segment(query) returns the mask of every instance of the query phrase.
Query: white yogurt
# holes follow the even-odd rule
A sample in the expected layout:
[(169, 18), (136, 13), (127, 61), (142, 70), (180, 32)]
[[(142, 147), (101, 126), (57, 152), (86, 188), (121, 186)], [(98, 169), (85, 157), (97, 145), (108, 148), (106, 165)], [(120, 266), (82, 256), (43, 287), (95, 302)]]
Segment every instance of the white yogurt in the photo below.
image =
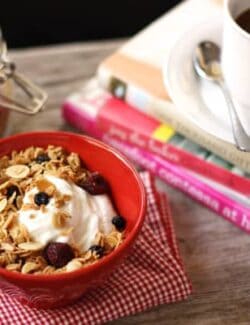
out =
[[(68, 182), (55, 176), (47, 175), (46, 179), (55, 186), (57, 190), (63, 195), (70, 195), (70, 200), (66, 202), (64, 206), (59, 209), (55, 205), (55, 199), (52, 197), (46, 207), (46, 212), (39, 210), (32, 209), (26, 210), (21, 208), (18, 213), (19, 222), (23, 224), (27, 229), (34, 241), (42, 243), (44, 245), (52, 241), (56, 242), (73, 243), (77, 244), (79, 248), (83, 251), (87, 250), (90, 246), (94, 244), (96, 233), (101, 232), (107, 234), (112, 231), (112, 218), (117, 214), (113, 207), (111, 200), (107, 195), (92, 195), (87, 192), (73, 183)], [(72, 217), (68, 219), (64, 228), (55, 228), (52, 221), (55, 213), (59, 211), (59, 210), (67, 213)], [(33, 204), (34, 202), (32, 198), (39, 191), (36, 187), (25, 193), (23, 203), (26, 204)], [(68, 235), (61, 235), (63, 229), (68, 229), (69, 227), (73, 227), (73, 231)], [(29, 217), (33, 214), (34, 218)]]

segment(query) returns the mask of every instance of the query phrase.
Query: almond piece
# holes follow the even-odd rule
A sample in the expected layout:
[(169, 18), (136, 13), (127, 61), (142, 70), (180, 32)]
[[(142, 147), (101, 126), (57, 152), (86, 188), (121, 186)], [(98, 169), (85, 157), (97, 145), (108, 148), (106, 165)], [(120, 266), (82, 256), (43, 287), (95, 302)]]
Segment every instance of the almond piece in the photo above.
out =
[(81, 262), (75, 259), (73, 259), (73, 260), (69, 262), (66, 266), (66, 272), (69, 272), (74, 271), (82, 267), (82, 266)]
[(14, 271), (20, 271), (20, 269), (21, 265), (17, 263), (11, 263), (13, 264), (8, 264), (6, 267), (7, 270)]
[(10, 183), (9, 179), (8, 181), (6, 181), (0, 185), (0, 190), (4, 189), (8, 187)]
[(24, 264), (21, 270), (22, 273), (26, 274), (36, 270), (40, 267), (39, 266), (37, 263), (32, 262), (28, 262)]
[(6, 207), (8, 202), (6, 198), (2, 198), (4, 199), (1, 199), (0, 204), (0, 212), (2, 212), (5, 208)]
[(0, 249), (7, 251), (13, 251), (14, 249), (13, 245), (9, 244), (11, 243), (2, 242), (0, 246)]
[(23, 242), (18, 245), (19, 248), (26, 251), (37, 251), (42, 249), (43, 247), (43, 245), (41, 243), (37, 242)]
[(28, 166), (20, 164), (16, 164), (18, 165), (11, 166), (6, 169), (6, 175), (12, 178), (20, 179), (24, 178), (29, 175), (30, 170)]

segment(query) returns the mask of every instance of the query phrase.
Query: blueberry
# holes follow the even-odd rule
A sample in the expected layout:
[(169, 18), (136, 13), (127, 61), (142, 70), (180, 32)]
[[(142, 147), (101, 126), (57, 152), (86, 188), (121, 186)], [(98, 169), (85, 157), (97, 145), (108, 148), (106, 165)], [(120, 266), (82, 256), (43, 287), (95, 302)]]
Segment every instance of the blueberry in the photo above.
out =
[(48, 263), (49, 264), (54, 266), (57, 268), (63, 267), (64, 266), (70, 261), (74, 258), (74, 253), (72, 248), (66, 243), (54, 242), (50, 242), (45, 248), (43, 252), (44, 257)]
[(16, 185), (12, 185), (7, 188), (7, 193), (6, 191), (7, 198), (10, 198), (15, 192), (17, 197), (19, 194), (20, 196), (20, 192), (19, 189)]
[(125, 229), (126, 225), (126, 220), (121, 216), (114, 216), (112, 219), (112, 223), (118, 231), (123, 231)]
[(89, 249), (90, 251), (96, 254), (98, 258), (99, 258), (103, 257), (104, 253), (104, 248), (102, 246), (98, 245), (92, 245)]
[(46, 162), (50, 161), (50, 160), (49, 156), (45, 153), (41, 153), (43, 154), (39, 154), (36, 158), (36, 162), (40, 164), (44, 162)]
[(34, 200), (35, 204), (39, 205), (37, 206), (43, 205), (47, 205), (49, 202), (50, 198), (48, 194), (44, 192), (40, 192), (36, 194), (35, 193)]
[(95, 195), (104, 194), (109, 192), (109, 186), (107, 182), (98, 172), (93, 172), (95, 173), (90, 174), (88, 178), (81, 182), (79, 185), (81, 187), (89, 193), (93, 195)]

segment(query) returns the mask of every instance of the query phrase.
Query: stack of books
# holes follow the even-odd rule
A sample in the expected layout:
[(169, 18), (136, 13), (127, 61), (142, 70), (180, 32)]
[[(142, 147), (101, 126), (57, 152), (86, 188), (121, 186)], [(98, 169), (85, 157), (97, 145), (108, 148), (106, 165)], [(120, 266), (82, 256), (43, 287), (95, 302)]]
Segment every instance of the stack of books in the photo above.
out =
[[(71, 124), (88, 134), (100, 139), (118, 149), (140, 166), (147, 169), (167, 183), (184, 192), (197, 201), (206, 206), (244, 230), (250, 233), (250, 154), (238, 151), (233, 145), (212, 136), (189, 121), (175, 110), (162, 81), (162, 73), (160, 67), (173, 42), (190, 23), (190, 13), (193, 12), (193, 20), (197, 23), (210, 15), (219, 14), (222, 9), (220, 0), (188, 0), (163, 16), (133, 38), (125, 45), (102, 62), (98, 69), (96, 78), (92, 80), (80, 90), (66, 99), (63, 106), (63, 116)], [(164, 33), (164, 42), (169, 42), (168, 46), (162, 46), (161, 41)]]

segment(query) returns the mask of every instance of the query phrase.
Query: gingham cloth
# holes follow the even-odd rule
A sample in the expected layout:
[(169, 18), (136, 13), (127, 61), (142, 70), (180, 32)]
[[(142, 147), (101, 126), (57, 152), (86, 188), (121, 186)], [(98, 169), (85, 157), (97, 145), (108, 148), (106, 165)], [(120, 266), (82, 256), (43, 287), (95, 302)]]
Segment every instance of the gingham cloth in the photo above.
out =
[(188, 297), (191, 292), (191, 285), (184, 271), (177, 246), (172, 220), (167, 199), (165, 195), (157, 193), (150, 175), (144, 171), (141, 175), (146, 188), (148, 203), (146, 220), (142, 230), (130, 255), (116, 271), (111, 275), (106, 283), (102, 287), (90, 292), (73, 305), (59, 309), (49, 310), (40, 310), (28, 308), (0, 293), (0, 325), (17, 325), (21, 324), (38, 325), (43, 324), (47, 325), (58, 324), (62, 325), (91, 324), (101, 324), (122, 317), (144, 311), (155, 306), (180, 301)]

